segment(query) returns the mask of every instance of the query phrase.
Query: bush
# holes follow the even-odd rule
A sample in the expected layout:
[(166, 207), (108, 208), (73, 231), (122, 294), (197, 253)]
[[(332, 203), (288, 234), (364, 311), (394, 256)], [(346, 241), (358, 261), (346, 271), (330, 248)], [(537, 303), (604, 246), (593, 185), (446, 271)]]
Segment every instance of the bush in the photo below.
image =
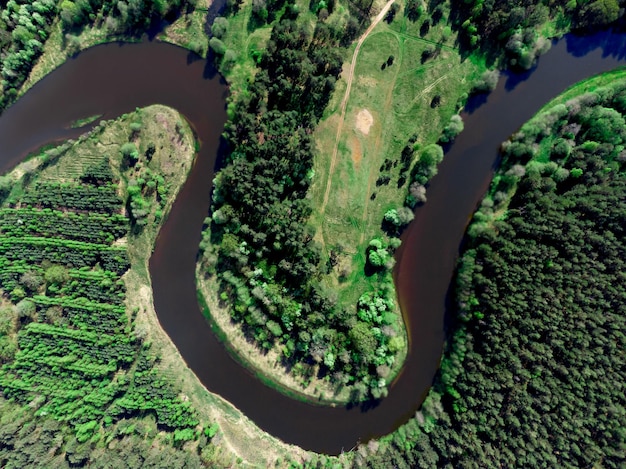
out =
[(449, 124), (444, 128), (444, 129), (442, 134), (440, 138), (440, 142), (445, 143), (451, 142), (456, 136), (462, 132), (464, 128), (464, 124), (460, 115), (456, 114), (451, 117)]
[(214, 21), (212, 26), (211, 31), (214, 37), (218, 39), (222, 39), (226, 34), (228, 32), (228, 28), (229, 24), (227, 19), (222, 17), (217, 17)]
[(33, 318), (36, 312), (36, 305), (32, 301), (27, 299), (23, 299), (16, 305), (16, 309), (17, 315), (19, 319), (29, 318)]
[(488, 92), (492, 91), (496, 89), (500, 74), (498, 70), (489, 70), (484, 72), (480, 79), (474, 86), (474, 92)]
[(221, 40), (216, 37), (214, 37), (210, 39), (209, 44), (210, 48), (213, 50), (216, 55), (223, 56), (225, 53), (227, 49), (225, 45)]
[(414, 217), (414, 213), (410, 208), (406, 207), (401, 207), (397, 209), (391, 209), (386, 212), (384, 219), (388, 222), (398, 227), (406, 225), (412, 221)]
[(48, 284), (57, 285), (63, 284), (69, 279), (69, 275), (67, 269), (62, 266), (56, 265), (48, 268), (44, 274), (44, 278)]
[(129, 166), (133, 166), (137, 162), (139, 157), (139, 153), (134, 143), (129, 142), (121, 146), (121, 151), (123, 159), (122, 161), (123, 165)]

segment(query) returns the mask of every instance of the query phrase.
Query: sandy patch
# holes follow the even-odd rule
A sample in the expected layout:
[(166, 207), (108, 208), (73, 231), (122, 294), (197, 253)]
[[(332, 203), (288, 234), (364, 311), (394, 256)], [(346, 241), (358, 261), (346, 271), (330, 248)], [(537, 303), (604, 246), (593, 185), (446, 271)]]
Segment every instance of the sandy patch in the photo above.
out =
[(374, 122), (373, 116), (371, 114), (367, 109), (363, 109), (357, 114), (355, 128), (365, 135), (369, 134), (370, 129)]

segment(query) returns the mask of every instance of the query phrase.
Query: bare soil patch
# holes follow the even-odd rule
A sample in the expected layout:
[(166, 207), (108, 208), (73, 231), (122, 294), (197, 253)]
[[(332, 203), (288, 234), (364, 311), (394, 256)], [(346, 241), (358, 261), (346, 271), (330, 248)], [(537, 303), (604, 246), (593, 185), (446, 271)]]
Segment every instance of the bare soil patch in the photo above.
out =
[(352, 136), (351, 140), (352, 156), (352, 160), (354, 165), (357, 170), (359, 166), (362, 159), (362, 151), (361, 144), (359, 140), (356, 136)]
[(374, 119), (371, 113), (367, 109), (363, 109), (357, 114), (356, 119), (355, 128), (365, 135), (369, 134), (370, 129), (374, 122)]

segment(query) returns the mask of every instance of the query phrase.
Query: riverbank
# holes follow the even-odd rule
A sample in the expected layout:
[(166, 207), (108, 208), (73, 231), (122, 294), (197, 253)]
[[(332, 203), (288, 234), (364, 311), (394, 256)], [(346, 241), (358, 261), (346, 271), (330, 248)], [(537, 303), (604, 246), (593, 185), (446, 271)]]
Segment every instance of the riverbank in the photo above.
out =
[[(453, 442), (462, 434), (463, 447), (450, 464), (463, 467), (475, 448), (483, 448), (495, 433), (510, 451), (496, 450), (491, 456), (494, 466), (516, 466), (589, 467), (600, 461), (607, 467), (620, 467), (625, 462), (624, 435), (619, 431), (626, 415), (624, 393), (613, 384), (625, 382), (624, 354), (620, 353), (626, 327), (626, 292), (620, 287), (626, 265), (626, 231), (624, 226), (626, 191), (625, 119), (626, 72), (623, 68), (577, 83), (544, 106), (502, 145), (502, 161), (468, 228), (458, 270), (458, 324), (442, 369), (451, 420), (462, 422), (446, 439)], [(501, 415), (505, 407), (507, 416), (524, 415), (519, 421), (491, 419), (483, 416)], [(543, 412), (542, 402), (546, 395), (552, 398), (551, 412)], [(536, 443), (532, 456), (522, 449), (530, 439)], [(604, 428), (603, 434), (588, 438), (598, 428)], [(604, 413), (603, 408), (617, 409), (613, 414)], [(492, 390), (502, 390), (495, 399)]]
[[(251, 467), (282, 466), (281, 461), (305, 459), (307, 453), (300, 448), (282, 443), (261, 430), (233, 406), (222, 398), (208, 392), (185, 363), (178, 351), (160, 325), (154, 308), (149, 270), (149, 262), (158, 233), (193, 165), (197, 145), (191, 128), (178, 112), (164, 106), (156, 105), (140, 109), (111, 121), (103, 121), (92, 130), (76, 139), (33, 155), (14, 169), (8, 176), (13, 181), (34, 177), (45, 183), (71, 182), (103, 160), (109, 161), (114, 173), (122, 179), (120, 195), (126, 200), (130, 187), (155, 181), (160, 201), (154, 192), (144, 199), (145, 224), (142, 229), (114, 242), (116, 248), (125, 247), (132, 265), (122, 278), (126, 288), (126, 311), (134, 317), (131, 333), (144, 342), (146, 350), (158, 356), (158, 378), (166, 378), (174, 389), (180, 390), (178, 398), (191, 404), (202, 426), (208, 428), (212, 425), (219, 429), (209, 443), (198, 449), (195, 439), (185, 445), (185, 451), (198, 454), (203, 461), (212, 467)], [(148, 415), (141, 418), (138, 426), (155, 426), (153, 445), (171, 445), (173, 432), (156, 431), (156, 426)], [(136, 148), (138, 159), (129, 169), (121, 156), (129, 142)], [(114, 452), (114, 448), (97, 445), (92, 450)], [(130, 203), (131, 217), (136, 220), (138, 215)], [(13, 190), (11, 197), (19, 197), (20, 193)], [(114, 426), (107, 431), (116, 431)]]
[[(22, 96), (27, 91), (36, 83), (44, 77), (80, 51), (85, 50), (96, 45), (118, 41), (125, 42), (140, 42), (142, 38), (126, 34), (122, 34), (110, 29), (107, 22), (102, 20), (90, 28), (82, 28), (77, 35), (67, 35), (63, 30), (61, 21), (58, 17), (52, 26), (48, 39), (44, 42), (41, 55), (33, 67), (27, 79), (19, 90), (18, 96)], [(198, 0), (196, 6), (183, 12), (173, 23), (166, 25), (164, 30), (156, 37), (160, 40), (174, 44), (189, 50), (205, 58), (208, 51), (208, 38), (204, 31), (207, 12), (214, 0)]]
[(324, 379), (317, 378), (318, 369), (312, 368), (305, 374), (297, 374), (283, 363), (283, 355), (275, 350), (263, 351), (251, 340), (247, 338), (240, 325), (232, 320), (231, 313), (232, 308), (218, 297), (219, 287), (214, 276), (208, 277), (203, 274), (200, 265), (197, 266), (196, 276), (200, 305), (204, 315), (211, 324), (214, 331), (233, 357), (244, 366), (253, 372), (263, 383), (292, 398), (312, 403), (326, 405), (345, 405), (350, 400), (350, 388), (345, 386), (338, 390), (330, 382), (328, 378)]
[[(182, 186), (185, 182), (194, 160), (196, 143), (191, 129), (182, 116), (173, 110), (162, 106), (153, 106), (138, 112), (146, 112), (144, 120), (163, 127), (159, 132), (152, 133), (147, 141), (170, 145), (159, 153), (170, 157), (156, 162), (170, 189), (160, 222), (147, 224), (139, 236), (130, 238), (128, 248), (132, 263), (131, 268), (125, 277), (128, 292), (134, 292), (129, 296), (128, 310), (138, 309), (136, 331), (145, 334), (153, 349), (159, 351), (159, 369), (181, 392), (182, 399), (191, 403), (203, 421), (217, 422), (220, 429), (213, 448), (207, 446), (206, 457), (214, 464), (224, 467), (232, 466), (247, 467), (273, 466), (287, 455), (297, 460), (305, 457), (306, 451), (292, 445), (287, 445), (264, 432), (232, 405), (220, 396), (209, 392), (199, 381), (196, 375), (186, 364), (175, 346), (160, 325), (154, 306), (151, 281), (149, 273), (149, 263), (157, 236)], [(158, 133), (164, 136), (159, 139), (155, 138)], [(170, 156), (176, 155), (175, 161)]]

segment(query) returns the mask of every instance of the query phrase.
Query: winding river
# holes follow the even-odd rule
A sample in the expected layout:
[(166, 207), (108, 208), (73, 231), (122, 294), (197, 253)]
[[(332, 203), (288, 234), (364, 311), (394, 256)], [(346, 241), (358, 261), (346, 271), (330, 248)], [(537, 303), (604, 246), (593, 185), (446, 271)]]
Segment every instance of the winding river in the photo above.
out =
[(330, 408), (294, 401), (264, 385), (232, 359), (215, 337), (199, 309), (196, 298), (194, 267), (203, 219), (207, 215), (210, 190), (219, 150), (219, 138), (225, 119), (226, 86), (209, 63), (182, 49), (165, 43), (115, 44), (94, 47), (71, 59), (32, 88), (0, 117), (0, 169), (4, 172), (45, 143), (76, 137), (86, 129), (69, 129), (71, 121), (101, 113), (106, 120), (143, 106), (158, 103), (176, 108), (189, 120), (202, 143), (198, 158), (158, 238), (150, 265), (156, 310), (161, 323), (188, 364), (208, 389), (233, 403), (263, 429), (281, 439), (315, 451), (335, 454), (352, 448), (359, 441), (387, 434), (412, 417), (428, 392), (440, 360), (444, 339), (444, 321), (450, 284), (458, 251), (469, 218), (489, 184), (500, 144), (547, 101), (572, 84), (588, 76), (617, 67), (625, 59), (626, 35), (604, 33), (581, 39), (569, 36), (555, 44), (533, 71), (522, 75), (506, 74), (495, 91), (486, 98), (471, 101), (464, 116), (465, 130), (450, 148), (429, 189), (427, 203), (417, 210), (415, 220), (404, 234), (395, 275), (399, 298), (410, 335), (410, 348), (407, 363), (385, 399), (375, 407)]

